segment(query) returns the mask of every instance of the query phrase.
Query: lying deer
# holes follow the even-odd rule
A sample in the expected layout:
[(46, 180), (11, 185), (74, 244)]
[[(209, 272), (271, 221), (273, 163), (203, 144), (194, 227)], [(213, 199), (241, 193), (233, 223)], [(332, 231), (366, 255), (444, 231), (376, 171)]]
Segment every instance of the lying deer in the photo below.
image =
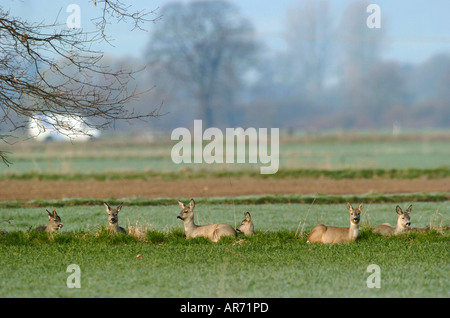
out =
[(47, 225), (38, 227), (34, 230), (39, 231), (43, 231), (50, 232), (50, 233), (58, 230), (63, 227), (63, 223), (61, 222), (61, 218), (57, 215), (56, 211), (53, 207), (53, 212), (51, 212), (46, 209), (49, 219)]
[(122, 207), (123, 203), (123, 202), (118, 205), (115, 209), (111, 209), (111, 208), (105, 201), (104, 203), (105, 209), (109, 216), (108, 217), (108, 229), (112, 234), (121, 233), (126, 234), (126, 230), (118, 225), (118, 214)]
[(412, 208), (412, 204), (403, 212), (401, 208), (397, 205), (396, 208), (396, 212), (398, 215), (397, 224), (395, 228), (390, 225), (389, 223), (385, 223), (380, 225), (373, 229), (372, 233), (378, 233), (384, 236), (393, 235), (395, 235), (408, 230), (409, 229), (411, 224), (410, 219), (410, 213)]
[(427, 226), (424, 228), (409, 228), (408, 231), (413, 232), (425, 232), (433, 230), (437, 230), (436, 231), (441, 233), (441, 234), (449, 230), (450, 230), (450, 226), (437, 226), (435, 227)]
[(363, 203), (360, 204), (358, 208), (354, 210), (350, 203), (347, 203), (347, 208), (350, 213), (350, 228), (327, 226), (320, 224), (313, 228), (308, 236), (307, 242), (316, 243), (327, 243), (325, 244), (343, 243), (355, 241), (358, 237), (359, 229), (360, 214), (363, 208)]
[(254, 233), (254, 228), (250, 213), (249, 212), (245, 212), (244, 215), (245, 218), (244, 219), (236, 230), (237, 231), (242, 233), (245, 235), (253, 235)]
[(195, 206), (195, 202), (192, 198), (187, 206), (182, 201), (178, 201), (181, 211), (177, 218), (181, 219), (184, 223), (184, 228), (185, 234), (187, 239), (202, 236), (214, 242), (219, 241), (222, 237), (227, 236), (236, 236), (237, 234), (235, 230), (229, 225), (224, 223), (220, 223), (205, 225), (196, 225), (194, 222), (194, 214), (193, 210)]

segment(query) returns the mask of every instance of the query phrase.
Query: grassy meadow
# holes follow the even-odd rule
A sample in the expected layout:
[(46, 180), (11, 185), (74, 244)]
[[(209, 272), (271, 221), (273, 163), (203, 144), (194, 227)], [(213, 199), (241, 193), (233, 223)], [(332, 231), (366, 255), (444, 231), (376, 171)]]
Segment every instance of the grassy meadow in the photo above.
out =
[[(370, 228), (386, 221), (396, 224), (395, 206), (391, 204), (366, 204), (361, 217), (361, 233), (358, 242), (333, 246), (307, 243), (305, 238), (312, 227), (318, 223), (348, 226), (349, 216), (344, 204), (270, 204), (260, 205), (198, 204), (195, 211), (197, 223), (225, 222), (235, 226), (239, 224), (245, 211), (251, 211), (257, 233), (251, 237), (224, 238), (216, 244), (201, 238), (185, 240), (181, 221), (176, 218), (180, 209), (176, 204), (167, 206), (123, 206), (119, 223), (135, 234), (111, 236), (105, 230), (107, 216), (103, 206), (76, 206), (57, 208), (65, 226), (55, 235), (27, 231), (28, 227), (45, 224), (47, 217), (42, 208), (10, 208), (2, 211), (2, 217), (11, 220), (2, 224), (1, 228), (10, 232), (0, 236), (0, 297), (186, 297), (309, 297), (450, 297), (448, 276), (450, 251), (448, 246), (450, 234), (433, 231), (425, 233), (413, 233), (387, 238), (371, 233)], [(448, 223), (450, 204), (446, 202), (413, 203), (412, 227), (438, 226)], [(78, 264), (81, 270), (81, 289), (67, 289), (66, 281), (70, 274), (65, 271), (70, 264)], [(379, 265), (381, 272), (381, 288), (368, 288), (366, 281), (370, 275), (366, 268), (371, 264)]]
[[(433, 232), (385, 239), (363, 231), (357, 244), (329, 245), (307, 244), (304, 237), (296, 238), (292, 232), (280, 231), (266, 233), (259, 231), (251, 238), (241, 239), (225, 239), (215, 244), (199, 238), (186, 241), (179, 230), (163, 236), (158, 232), (149, 232), (147, 236), (152, 243), (138, 241), (129, 236), (118, 237), (87, 235), (83, 233), (61, 233), (51, 239), (44, 233), (25, 234), (21, 232), (0, 238), (2, 251), (0, 297), (7, 297), (390, 297), (449, 297), (448, 278), (448, 237)], [(69, 276), (65, 269), (71, 264), (77, 264), (80, 268), (81, 289), (69, 289), (66, 282)], [(368, 288), (367, 281), (370, 274), (366, 270), (371, 263), (380, 266), (381, 288)]]
[[(371, 233), (371, 228), (385, 222), (395, 225), (397, 218), (395, 207), (398, 203), (404, 210), (412, 203), (411, 227), (450, 226), (450, 209), (449, 192), (440, 193), (378, 194), (335, 196), (320, 194), (305, 197), (300, 195), (196, 198), (195, 218), (197, 224), (224, 222), (236, 227), (242, 221), (244, 212), (250, 211), (257, 232), (251, 237), (224, 238), (216, 244), (201, 238), (185, 240), (181, 220), (177, 219), (179, 208), (174, 198), (121, 198), (125, 203), (119, 215), (120, 225), (128, 229), (130, 234), (111, 236), (105, 230), (107, 215), (102, 204), (103, 199), (69, 198), (65, 200), (21, 202), (6, 202), (0, 199), (0, 232), (8, 232), (0, 234), (0, 297), (314, 297), (449, 297), (450, 248), (448, 231), (443, 233), (435, 230), (424, 233), (410, 233), (388, 238)], [(407, 135), (398, 137), (365, 135), (283, 138), (280, 147), (280, 171), (274, 176), (260, 176), (258, 165), (176, 165), (170, 160), (171, 141), (108, 139), (84, 144), (38, 143), (32, 141), (15, 145), (10, 150), (11, 167), (0, 166), (0, 180), (55, 180), (155, 178), (175, 180), (179, 178), (219, 178), (243, 175), (258, 178), (448, 178), (450, 174), (450, 138), (448, 133)], [(360, 236), (355, 243), (332, 245), (311, 244), (306, 242), (307, 234), (318, 223), (346, 227), (349, 223), (349, 214), (345, 205), (348, 200), (356, 207), (361, 201), (365, 204), (361, 218)], [(28, 230), (47, 223), (46, 209), (54, 206), (65, 226), (53, 236)], [(72, 264), (77, 264), (81, 271), (81, 288), (68, 288), (66, 283), (70, 273), (65, 270)], [(367, 281), (371, 273), (366, 270), (371, 263), (380, 267), (381, 288), (368, 288)], [(119, 198), (111, 198), (110, 205), (118, 204)]]

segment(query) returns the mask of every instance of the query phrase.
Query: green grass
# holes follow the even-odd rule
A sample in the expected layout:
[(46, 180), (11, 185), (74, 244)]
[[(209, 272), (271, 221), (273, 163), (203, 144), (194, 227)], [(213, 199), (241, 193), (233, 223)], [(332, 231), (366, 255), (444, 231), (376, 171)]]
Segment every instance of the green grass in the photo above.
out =
[[(387, 238), (371, 233), (369, 228), (384, 222), (396, 223), (395, 204), (366, 204), (362, 214), (362, 228), (358, 242), (339, 245), (306, 244), (307, 233), (317, 223), (340, 226), (348, 226), (348, 213), (344, 204), (288, 204), (240, 205), (218, 204), (210, 205), (205, 202), (196, 206), (196, 221), (200, 224), (215, 222), (225, 222), (234, 226), (242, 220), (244, 211), (251, 211), (257, 233), (251, 237), (226, 238), (215, 244), (202, 238), (187, 240), (183, 236), (182, 221), (175, 219), (180, 210), (176, 204), (165, 206), (124, 206), (120, 214), (120, 224), (147, 227), (146, 235), (141, 239), (130, 235), (109, 236), (104, 229), (106, 214), (102, 206), (62, 207), (57, 210), (65, 226), (55, 235), (27, 231), (28, 227), (42, 225), (47, 220), (43, 208), (13, 208), (0, 210), (0, 220), (10, 219), (10, 224), (1, 221), (0, 229), (11, 232), (0, 236), (0, 297), (449, 297), (449, 232), (442, 234), (437, 232), (413, 233)], [(414, 202), (411, 215), (413, 227), (449, 224), (450, 201), (440, 202)], [(81, 289), (69, 289), (66, 285), (67, 276), (66, 267), (75, 263), (81, 268)], [(365, 282), (370, 274), (366, 268), (371, 264), (377, 264), (381, 271), (381, 289), (370, 289)], [(402, 202), (401, 206), (407, 206), (411, 202)]]
[[(254, 237), (223, 240), (216, 244), (202, 239), (185, 240), (178, 231), (167, 233), (149, 232), (148, 237), (160, 237), (154, 243), (142, 242), (125, 235), (110, 237), (79, 233), (62, 233), (50, 238), (46, 233), (32, 234), (15, 232), (1, 237), (1, 297), (375, 297), (450, 297), (448, 278), (448, 237), (434, 232), (386, 238), (371, 234), (367, 230), (361, 233), (361, 238), (357, 243), (338, 245), (307, 244), (304, 237), (296, 238), (293, 232), (284, 231), (272, 232), (257, 231)], [(81, 289), (68, 289), (66, 283), (69, 273), (65, 269), (71, 264), (78, 264), (81, 270)], [(379, 265), (381, 270), (381, 289), (371, 289), (367, 287), (366, 281), (370, 274), (366, 268), (371, 264)]]

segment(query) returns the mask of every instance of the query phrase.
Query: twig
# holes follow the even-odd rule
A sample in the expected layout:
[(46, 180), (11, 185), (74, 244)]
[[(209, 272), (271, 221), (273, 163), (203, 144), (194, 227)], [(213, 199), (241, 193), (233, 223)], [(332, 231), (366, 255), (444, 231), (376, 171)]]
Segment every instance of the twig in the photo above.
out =
[[(304, 220), (300, 235), (303, 235), (304, 225), (305, 227), (307, 217), (308, 217), (310, 210), (312, 206), (315, 202), (316, 198), (314, 198), (311, 204), (308, 209), (307, 213)], [(300, 219), (295, 235), (297, 237), (300, 225), (302, 222), (302, 220)]]

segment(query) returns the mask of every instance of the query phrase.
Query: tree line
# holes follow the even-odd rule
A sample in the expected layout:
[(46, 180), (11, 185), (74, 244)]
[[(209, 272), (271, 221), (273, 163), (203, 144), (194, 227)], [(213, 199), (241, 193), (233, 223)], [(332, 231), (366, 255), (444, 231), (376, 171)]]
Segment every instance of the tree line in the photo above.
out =
[(340, 16), (336, 16), (327, 0), (302, 2), (289, 8), (286, 14), (282, 49), (277, 50), (267, 44), (267, 39), (259, 37), (251, 21), (240, 13), (237, 8), (227, 1), (199, 1), (186, 4), (174, 3), (161, 8), (162, 20), (154, 26), (142, 59), (147, 66), (141, 81), (156, 86), (146, 101), (141, 101), (141, 108), (164, 100), (164, 110), (168, 112), (164, 119), (153, 124), (159, 129), (171, 129), (175, 127), (192, 125), (193, 119), (202, 119), (207, 126), (224, 127), (278, 127), (291, 131), (319, 132), (324, 130), (349, 129), (355, 130), (391, 129), (395, 126), (407, 129), (446, 128), (450, 127), (450, 53), (440, 53), (417, 65), (382, 57), (389, 45), (388, 24), (380, 28), (368, 28), (366, 24), (368, 1), (351, 2)]

